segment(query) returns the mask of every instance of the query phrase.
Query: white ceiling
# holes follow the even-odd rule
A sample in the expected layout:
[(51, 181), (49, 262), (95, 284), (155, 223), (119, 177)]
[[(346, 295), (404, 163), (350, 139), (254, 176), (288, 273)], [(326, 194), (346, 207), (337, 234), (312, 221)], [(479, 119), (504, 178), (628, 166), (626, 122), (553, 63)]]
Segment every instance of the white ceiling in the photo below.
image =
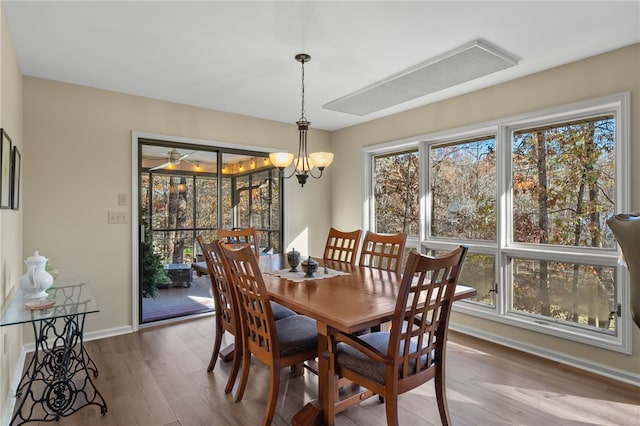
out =
[[(2, 0), (22, 74), (295, 124), (300, 115), (300, 64), (294, 60), (295, 54), (303, 52), (311, 55), (311, 61), (305, 65), (305, 115), (313, 127), (329, 130), (338, 129), (468, 92), (628, 45), (640, 42), (640, 1), (409, 1), (326, 1), (320, 2), (248, 1), (124, 1), (102, 2), (95, 1), (45, 2)], [(322, 105), (475, 40), (483, 40), (520, 60), (517, 66), (362, 117), (323, 109)]]

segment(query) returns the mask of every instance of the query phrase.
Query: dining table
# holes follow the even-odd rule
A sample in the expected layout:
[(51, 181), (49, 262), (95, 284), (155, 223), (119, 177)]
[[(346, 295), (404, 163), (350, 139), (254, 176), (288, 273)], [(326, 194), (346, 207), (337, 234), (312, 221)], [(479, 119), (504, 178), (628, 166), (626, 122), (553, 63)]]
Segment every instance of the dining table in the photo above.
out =
[[(318, 384), (318, 399), (307, 404), (293, 416), (292, 425), (334, 425), (337, 414), (373, 395), (370, 391), (358, 387), (345, 390), (339, 378), (331, 373), (328, 354), (335, 352), (335, 347), (330, 347), (332, 341), (329, 337), (336, 333), (354, 333), (390, 321), (393, 315), (402, 277), (400, 273), (339, 262), (319, 260), (318, 269), (312, 277), (305, 277), (303, 270), (296, 273), (289, 271), (285, 255), (260, 256), (259, 264), (270, 299), (316, 321), (318, 333), (318, 355), (317, 362)], [(474, 288), (458, 284), (455, 291), (454, 302), (474, 296), (477, 292)]]

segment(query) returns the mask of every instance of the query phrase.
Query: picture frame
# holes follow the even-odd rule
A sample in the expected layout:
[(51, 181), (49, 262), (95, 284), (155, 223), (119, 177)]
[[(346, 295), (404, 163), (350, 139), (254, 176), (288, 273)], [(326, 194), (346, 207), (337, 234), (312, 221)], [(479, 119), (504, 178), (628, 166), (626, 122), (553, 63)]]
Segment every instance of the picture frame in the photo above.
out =
[(19, 210), (20, 184), (21, 162), (21, 156), (20, 152), (17, 147), (18, 146), (13, 146), (12, 161), (12, 178), (11, 197), (12, 201), (11, 205), (13, 210)]
[(10, 209), (12, 201), (11, 197), (12, 181), (11, 161), (12, 153), (12, 141), (5, 129), (0, 129), (0, 205), (0, 209)]

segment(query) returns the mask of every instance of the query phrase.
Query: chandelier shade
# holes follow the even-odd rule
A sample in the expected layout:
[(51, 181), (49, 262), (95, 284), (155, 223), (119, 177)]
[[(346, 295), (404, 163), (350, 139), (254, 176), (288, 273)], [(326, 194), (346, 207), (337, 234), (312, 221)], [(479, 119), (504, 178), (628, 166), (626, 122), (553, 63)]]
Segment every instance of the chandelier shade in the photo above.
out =
[(308, 155), (313, 165), (319, 169), (319, 170), (323, 170), (331, 164), (333, 160), (333, 153), (329, 152), (315, 152)]
[(272, 165), (277, 168), (282, 169), (286, 168), (293, 160), (294, 154), (286, 152), (276, 152), (269, 154), (269, 158)]
[(285, 152), (275, 152), (269, 154), (270, 162), (277, 168), (284, 173), (285, 168), (294, 163), (293, 171), (288, 175), (283, 177), (288, 178), (295, 176), (302, 187), (307, 181), (309, 176), (317, 179), (321, 177), (325, 168), (329, 166), (333, 160), (333, 153), (327, 152), (316, 152), (308, 153), (307, 133), (309, 128), (310, 122), (306, 119), (305, 114), (304, 64), (310, 61), (311, 57), (307, 54), (302, 53), (295, 56), (295, 60), (301, 63), (301, 116), (297, 122), (299, 135), (298, 152), (296, 157), (293, 153)]

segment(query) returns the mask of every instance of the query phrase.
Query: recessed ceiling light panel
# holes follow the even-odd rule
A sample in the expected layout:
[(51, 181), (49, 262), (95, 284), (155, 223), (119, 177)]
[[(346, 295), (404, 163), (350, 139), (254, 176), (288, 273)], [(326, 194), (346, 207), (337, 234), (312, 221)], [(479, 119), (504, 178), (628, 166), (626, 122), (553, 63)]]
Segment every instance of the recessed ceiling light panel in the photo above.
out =
[(361, 116), (385, 109), (408, 101), (429, 94), (517, 65), (518, 61), (504, 53), (480, 41), (475, 41), (457, 49), (453, 50), (352, 93), (323, 105), (325, 109)]

